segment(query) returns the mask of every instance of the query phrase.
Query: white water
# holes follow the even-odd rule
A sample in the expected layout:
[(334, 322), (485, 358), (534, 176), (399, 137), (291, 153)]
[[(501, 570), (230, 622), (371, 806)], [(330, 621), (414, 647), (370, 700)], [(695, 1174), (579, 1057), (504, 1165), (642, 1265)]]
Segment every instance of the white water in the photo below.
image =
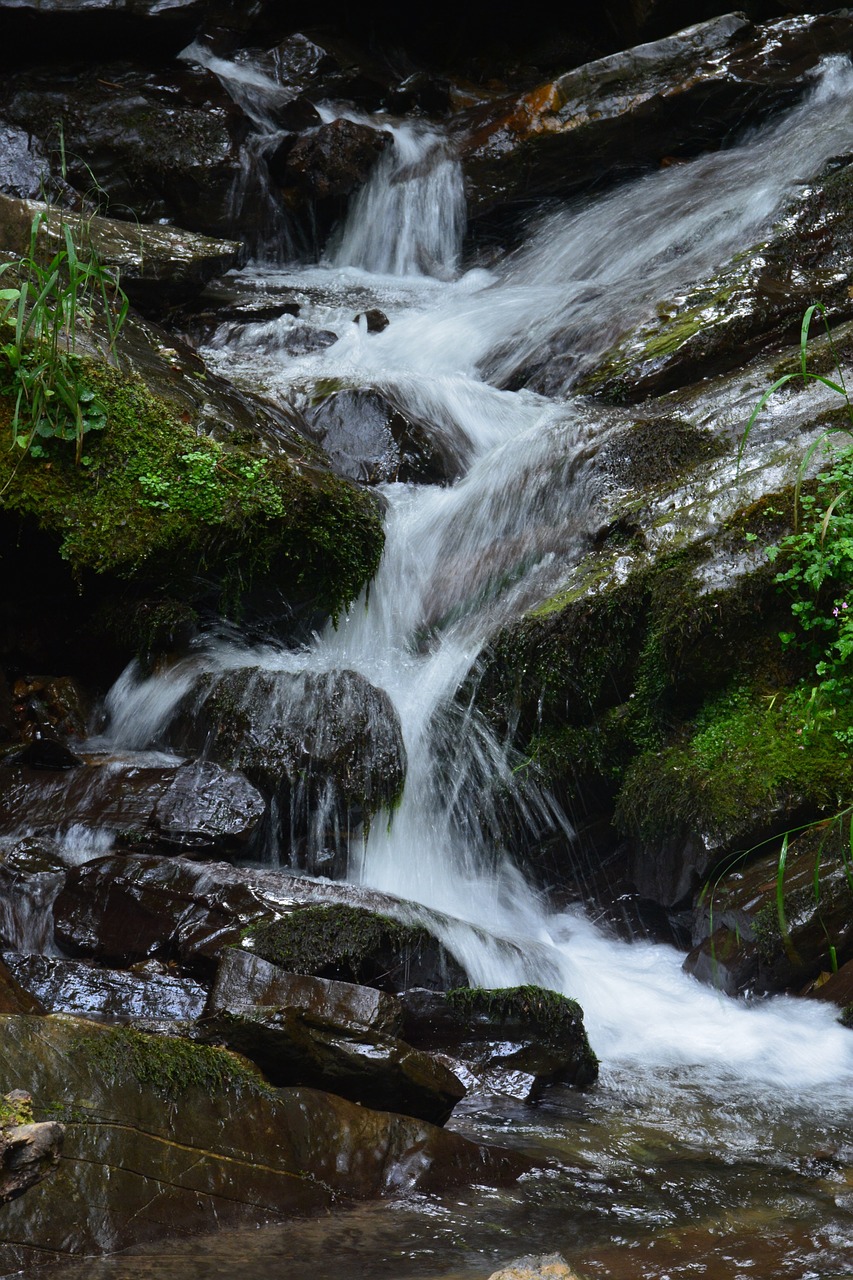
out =
[[(490, 930), (493, 943), (459, 923), (445, 932), (476, 983), (494, 986), (535, 980), (581, 999), (593, 1044), (608, 1071), (636, 1066), (650, 1080), (663, 1068), (737, 1082), (739, 1088), (798, 1091), (849, 1083), (853, 1067), (853, 1039), (826, 1009), (779, 999), (752, 1008), (720, 996), (681, 974), (680, 957), (668, 947), (614, 941), (581, 917), (554, 915), (515, 871), (501, 846), (499, 791), (516, 791), (512, 760), (471, 707), (454, 699), (497, 626), (552, 589), (581, 552), (594, 521), (586, 480), (589, 451), (602, 419), (581, 403), (499, 390), (498, 385), (556, 343), (569, 358), (562, 382), (566, 388), (625, 327), (762, 235), (795, 185), (853, 142), (849, 104), (853, 73), (846, 61), (832, 61), (808, 104), (729, 151), (706, 156), (547, 219), (499, 273), (477, 272), (454, 282), (411, 278), (432, 268), (446, 274), (455, 255), (453, 220), (440, 226), (430, 183), (451, 179), (441, 165), (418, 176), (418, 190), (395, 192), (386, 172), (357, 201), (327, 268), (287, 275), (287, 283), (327, 294), (316, 315), (346, 314), (348, 291), (369, 288), (392, 299), (390, 329), (372, 338), (352, 324), (334, 348), (282, 365), (268, 351), (253, 362), (246, 350), (218, 353), (221, 369), (250, 381), (261, 373), (268, 390), (293, 398), (322, 376), (388, 388), (419, 417), (455, 434), (469, 467), (463, 479), (448, 489), (388, 486), (387, 550), (368, 598), (303, 654), (215, 645), (166, 677), (141, 683), (132, 672), (113, 693), (111, 736), (117, 744), (141, 747), (155, 740), (178, 696), (199, 670), (257, 664), (287, 670), (353, 668), (388, 692), (401, 719), (409, 763), (404, 799), (389, 825), (376, 820), (366, 843), (351, 850), (353, 878)], [(565, 822), (541, 797), (516, 795), (517, 806), (533, 827)], [(400, 165), (404, 146), (425, 140), (399, 131), (391, 165)], [(400, 217), (407, 223), (396, 237), (387, 228)], [(501, 937), (515, 941), (521, 953), (499, 945)]]

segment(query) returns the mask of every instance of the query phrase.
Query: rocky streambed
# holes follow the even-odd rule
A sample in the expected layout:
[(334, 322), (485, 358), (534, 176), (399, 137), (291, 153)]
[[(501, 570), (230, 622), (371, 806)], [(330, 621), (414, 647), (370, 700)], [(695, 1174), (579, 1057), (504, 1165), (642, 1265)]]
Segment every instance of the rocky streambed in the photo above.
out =
[(21, 57), (0, 88), (0, 245), (9, 291), (74, 275), (76, 254), (98, 263), (102, 288), (67, 314), (63, 336), (83, 407), (67, 441), (49, 425), (17, 445), (26, 397), (8, 349), (0, 373), (0, 530), (6, 588), (0, 610), (0, 1094), (0, 1271), (26, 1274), (85, 1255), (86, 1275), (256, 1275), (280, 1258), (290, 1274), (485, 1276), (508, 1257), (557, 1249), (590, 1275), (843, 1275), (849, 1243), (851, 1004), (850, 777), (847, 704), (814, 715), (815, 653), (779, 640), (792, 615), (766, 551), (793, 533), (848, 411), (843, 393), (812, 377), (788, 380), (743, 433), (766, 388), (802, 366), (802, 311), (819, 301), (832, 334), (809, 337), (806, 369), (842, 386), (851, 361), (849, 239), (853, 23), (847, 13), (695, 12), (686, 31), (667, 4), (607, 5), (550, 31), (499, 11), (450, 16), (440, 38), (417, 14), (278, 11), (274, 5), (95, 3), (0, 5)]

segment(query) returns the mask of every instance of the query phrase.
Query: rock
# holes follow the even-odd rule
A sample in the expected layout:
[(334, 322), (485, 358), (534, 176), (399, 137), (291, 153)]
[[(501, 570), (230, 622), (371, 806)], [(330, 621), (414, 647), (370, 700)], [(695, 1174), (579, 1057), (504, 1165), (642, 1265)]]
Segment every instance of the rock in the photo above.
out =
[(488, 1280), (580, 1280), (578, 1274), (568, 1265), (559, 1253), (537, 1256), (528, 1255), (516, 1260), (492, 1274)]
[[(58, 850), (50, 840), (30, 836), (22, 839), (3, 840), (0, 844), (0, 946), (19, 952), (41, 952), (52, 949), (53, 926), (52, 905), (65, 879), (66, 871)], [(20, 814), (3, 814), (19, 827)]]
[(371, 389), (340, 390), (326, 397), (310, 416), (311, 430), (337, 469), (349, 478), (370, 484), (392, 481), (424, 483), (447, 483), (458, 477), (461, 458), (440, 427), (430, 427), (411, 418), (380, 392)]
[(26, 812), (30, 830), (47, 834), (72, 824), (109, 830), (129, 841), (159, 847), (212, 853), (238, 849), (248, 842), (266, 807), (264, 799), (246, 779), (211, 762), (177, 762), (173, 767), (139, 765), (102, 757), (66, 776), (13, 764), (0, 768), (0, 805), (8, 834), (18, 828), (21, 812)]
[[(848, 877), (849, 838), (847, 828), (838, 822), (815, 825), (788, 843), (783, 880), (783, 909), (781, 919), (777, 897), (780, 855), (778, 848), (750, 861), (742, 860), (708, 887), (694, 913), (693, 932), (694, 948), (684, 962), (685, 971), (732, 994), (748, 991), (762, 994), (787, 990), (795, 993), (831, 969), (830, 942), (834, 947), (838, 965), (853, 958), (853, 892)], [(841, 991), (844, 985), (839, 976), (836, 989)], [(832, 990), (823, 998), (833, 999)]]
[(338, 1194), (354, 1198), (462, 1185), (511, 1183), (531, 1165), (524, 1157), (476, 1144), (419, 1121), (369, 1109), (311, 1089), (272, 1090), (252, 1065), (227, 1051), (172, 1038), (146, 1036), (128, 1028), (106, 1028), (77, 1018), (5, 1018), (0, 1029), (0, 1074), (4, 1079), (28, 1078), (38, 1119), (48, 1111), (66, 1122), (64, 1157), (57, 1171), (38, 1196), (21, 1198), (4, 1209), (0, 1269), (4, 1274), (37, 1261), (36, 1253), (59, 1249), (77, 1255), (111, 1252), (144, 1241), (265, 1219), (284, 1220), (298, 1214), (325, 1212)]
[(324, 1013), (289, 1006), (278, 1008), (260, 1007), (238, 1013), (208, 1013), (200, 1023), (200, 1035), (209, 1042), (222, 1044), (255, 1062), (274, 1086), (304, 1085), (323, 1089), (363, 1105), (406, 1114), (437, 1124), (445, 1123), (457, 1102), (466, 1094), (465, 1086), (443, 1062), (397, 1039)]
[(444, 115), (450, 111), (452, 103), (450, 82), (445, 79), (422, 71), (413, 73), (396, 85), (386, 99), (387, 106), (394, 111), (404, 113), (421, 113), (432, 117)]
[(316, 200), (346, 197), (365, 183), (380, 155), (393, 140), (393, 134), (345, 119), (339, 119), (301, 136), (289, 150), (280, 168), (273, 169), (273, 175), (285, 186), (293, 186), (304, 195)]
[(266, 816), (258, 842), (266, 842), (286, 864), (318, 873), (345, 872), (347, 843), (340, 835), (366, 825), (380, 809), (392, 806), (403, 788), (406, 760), (399, 720), (388, 695), (355, 672), (295, 673), (257, 668), (238, 668), (204, 678), (179, 709), (170, 737), (179, 751), (204, 749), (208, 756), (241, 769), (274, 802)]
[(381, 913), (381, 904), (374, 910), (339, 901), (298, 905), (278, 920), (260, 922), (247, 936), (246, 941), (256, 954), (290, 971), (376, 987), (388, 993), (413, 985), (441, 991), (457, 985), (462, 968), (423, 926), (404, 924)]
[[(811, 19), (787, 19), (754, 28), (742, 14), (727, 14), (658, 40), (584, 65), (517, 97), (472, 113), (467, 137), (465, 163), (470, 212), (477, 216), (500, 207), (522, 209), (535, 199), (550, 195), (569, 196), (600, 183), (656, 166), (664, 156), (688, 155), (712, 145), (714, 134), (722, 140), (736, 124), (738, 128), (805, 87), (808, 73), (825, 54), (848, 51), (851, 39), (851, 19), (844, 14)], [(692, 122), (700, 103), (703, 125), (700, 138)]]
[(63, 246), (63, 225), (69, 228), (77, 243), (85, 243), (94, 249), (102, 266), (116, 273), (122, 287), (136, 305), (164, 310), (169, 306), (186, 302), (201, 292), (208, 281), (236, 266), (241, 253), (241, 245), (238, 241), (215, 239), (177, 228), (125, 222), (97, 215), (81, 217), (34, 200), (16, 200), (0, 195), (0, 245), (24, 257), (29, 251), (31, 227), (36, 218), (43, 218), (38, 240), (46, 256), (51, 257)]
[(64, 1139), (64, 1126), (55, 1122), (43, 1122), (35, 1124), (25, 1124), (8, 1127), (0, 1127), (0, 1205), (15, 1200), (31, 1187), (43, 1181), (51, 1175), (58, 1166)]
[(607, 400), (630, 404), (738, 367), (758, 351), (798, 340), (804, 310), (819, 297), (831, 324), (853, 316), (853, 278), (846, 252), (851, 232), (850, 208), (853, 197), (853, 158), (846, 156), (833, 159), (820, 175), (798, 193), (766, 241), (743, 252), (719, 274), (694, 286), (680, 299), (660, 303), (654, 316), (627, 334), (579, 384), (579, 389)]
[(20, 984), (4, 960), (0, 958), (0, 1014), (39, 1014), (45, 1012), (45, 1008), (30, 990)]
[(403, 993), (403, 1037), (415, 1045), (451, 1052), (490, 1088), (529, 1100), (538, 1099), (547, 1085), (558, 1081), (584, 1088), (596, 1082), (599, 1063), (589, 1044), (583, 1024), (583, 1014), (578, 1004), (556, 993), (532, 986), (495, 990), (464, 987), (447, 993), (410, 990)]
[[(249, 121), (227, 95), (214, 75), (200, 68), (174, 64), (156, 72), (129, 68), (125, 62), (59, 71), (54, 64), (6, 76), (0, 95), (0, 111), (11, 123), (33, 135), (51, 150), (57, 146), (56, 120), (62, 120), (67, 180), (83, 195), (89, 195), (94, 184), (111, 209), (151, 223), (167, 218), (190, 230), (216, 236), (240, 235), (240, 227), (231, 213), (231, 194), (241, 175), (241, 148), (249, 130)], [(161, 145), (167, 135), (170, 147)]]
[[(20, 956), (6, 951), (2, 958), (13, 977), (48, 1013), (73, 1013), (107, 1022), (123, 1022), (133, 1019), (192, 1020), (201, 1016), (207, 997), (205, 989), (191, 980), (167, 972), (129, 972), (101, 968), (85, 962), (40, 955)], [(30, 1009), (8, 1009), (3, 1012), (32, 1012)]]
[(322, 1022), (339, 1023), (360, 1027), (388, 1036), (399, 1036), (402, 1022), (402, 1006), (395, 996), (378, 989), (291, 972), (254, 954), (234, 948), (226, 948), (222, 954), (207, 1005), (208, 1014), (223, 1012), (240, 1015), (257, 1007), (287, 1008), (306, 1012)]
[(835, 972), (822, 971), (818, 978), (805, 993), (808, 998), (831, 1002), (840, 1007), (844, 1012), (843, 1021), (850, 1025), (850, 1010), (853, 1005), (853, 960), (848, 960), (846, 964), (842, 964)]
[[(348, 885), (308, 880), (284, 873), (142, 855), (102, 857), (72, 870), (55, 906), (57, 942), (66, 952), (124, 966), (151, 957), (178, 961), (192, 974), (211, 979), (223, 948), (241, 942), (250, 924), (281, 919), (265, 944), (263, 931), (256, 928), (252, 935), (256, 953), (297, 972), (318, 971), (319, 976), (362, 980), (387, 973), (386, 983), (405, 985), (406, 965), (420, 985), (437, 985), (448, 976), (458, 986), (460, 968), (425, 930), (394, 928), (394, 922), (372, 912), (400, 913), (404, 905), (394, 898)], [(306, 907), (332, 904), (341, 908), (327, 915), (301, 910)], [(392, 938), (397, 950), (383, 950)], [(295, 912), (291, 928), (285, 922)]]
[(488, 1280), (581, 1280), (576, 1272), (572, 1270), (559, 1253), (537, 1256), (527, 1255), (512, 1262), (491, 1275)]
[(367, 310), (357, 314), (354, 318), (354, 322), (359, 323), (364, 320), (368, 333), (376, 333), (384, 331), (390, 323), (388, 318), (383, 311), (378, 308), (370, 308)]
[(50, 174), (49, 159), (42, 145), (28, 132), (13, 125), (0, 121), (0, 190), (9, 196), (18, 198), (39, 197), (43, 192), (43, 187)]
[(27, 676), (16, 679), (12, 690), (14, 713), (17, 724), (17, 736), (25, 742), (31, 742), (39, 735), (50, 729), (59, 738), (82, 738), (86, 736), (89, 704), (89, 700), (77, 681), (70, 677), (38, 676)]

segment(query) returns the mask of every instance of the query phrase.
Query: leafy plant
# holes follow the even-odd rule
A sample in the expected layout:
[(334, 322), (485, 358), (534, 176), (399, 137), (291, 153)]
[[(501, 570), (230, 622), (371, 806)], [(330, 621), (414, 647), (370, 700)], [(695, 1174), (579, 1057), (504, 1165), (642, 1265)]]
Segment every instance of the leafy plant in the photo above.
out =
[[(52, 439), (75, 442), (75, 461), (84, 463), (83, 446), (86, 433), (104, 428), (107, 417), (102, 403), (87, 380), (84, 366), (75, 353), (78, 328), (91, 329), (97, 316), (105, 326), (109, 355), (114, 353), (116, 341), (128, 311), (128, 300), (114, 276), (102, 265), (92, 244), (78, 245), (70, 224), (61, 220), (59, 230), (60, 247), (48, 260), (40, 247), (40, 234), (49, 227), (50, 212), (44, 209), (32, 221), (28, 253), (21, 261), (0, 263), (0, 275), (13, 270), (18, 282), (0, 290), (0, 325), (12, 331), (0, 345), (0, 353), (6, 360), (13, 393), (12, 446), (36, 457), (45, 455), (45, 444)], [(86, 223), (80, 223), (80, 240), (86, 240)]]

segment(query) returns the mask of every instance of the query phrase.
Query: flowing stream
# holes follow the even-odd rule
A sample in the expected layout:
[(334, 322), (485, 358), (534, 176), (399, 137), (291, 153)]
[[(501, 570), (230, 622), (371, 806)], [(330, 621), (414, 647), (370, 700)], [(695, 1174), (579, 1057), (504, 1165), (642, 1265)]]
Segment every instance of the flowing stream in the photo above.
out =
[[(517, 1254), (561, 1249), (580, 1269), (597, 1276), (829, 1277), (853, 1274), (853, 1035), (836, 1024), (831, 1010), (783, 998), (749, 1004), (729, 1000), (681, 974), (681, 956), (666, 946), (610, 938), (579, 912), (555, 914), (514, 868), (499, 840), (506, 795), (532, 831), (572, 827), (545, 795), (519, 791), (511, 757), (460, 693), (495, 629), (555, 588), (586, 546), (597, 521), (589, 465), (605, 421), (570, 389), (623, 328), (759, 239), (796, 185), (853, 144), (853, 70), (844, 60), (829, 60), (806, 103), (732, 147), (549, 215), (531, 228), (525, 244), (497, 267), (458, 272), (463, 227), (460, 168), (435, 128), (376, 120), (396, 138), (319, 265), (284, 268), (260, 264), (243, 271), (240, 284), (266, 297), (298, 297), (302, 319), (340, 335), (334, 346), (302, 357), (288, 354), (289, 317), (218, 336), (204, 355), (224, 375), (299, 405), (321, 380), (380, 389), (453, 444), (462, 477), (447, 487), (387, 484), (386, 553), (368, 597), (303, 651), (212, 640), (176, 669), (148, 680), (131, 668), (111, 693), (109, 739), (120, 749), (155, 748), (179, 701), (201, 673), (250, 666), (284, 674), (354, 669), (389, 694), (400, 720), (408, 759), (406, 791), (392, 819), (349, 841), (349, 877), (453, 916), (445, 936), (478, 984), (497, 986), (536, 981), (579, 999), (603, 1070), (600, 1085), (586, 1097), (555, 1088), (537, 1108), (475, 1100), (454, 1116), (453, 1127), (548, 1155), (552, 1166), (510, 1192), (482, 1191), (368, 1207), (328, 1222), (240, 1233), (87, 1266), (88, 1276), (245, 1277), (282, 1272), (295, 1279), (358, 1274), (368, 1277), (480, 1276)], [(550, 396), (504, 389), (545, 353), (561, 355)], [(382, 307), (392, 323), (377, 335), (351, 319), (368, 306)], [(263, 75), (211, 66), (262, 93)], [(318, 103), (325, 119), (342, 112)]]

